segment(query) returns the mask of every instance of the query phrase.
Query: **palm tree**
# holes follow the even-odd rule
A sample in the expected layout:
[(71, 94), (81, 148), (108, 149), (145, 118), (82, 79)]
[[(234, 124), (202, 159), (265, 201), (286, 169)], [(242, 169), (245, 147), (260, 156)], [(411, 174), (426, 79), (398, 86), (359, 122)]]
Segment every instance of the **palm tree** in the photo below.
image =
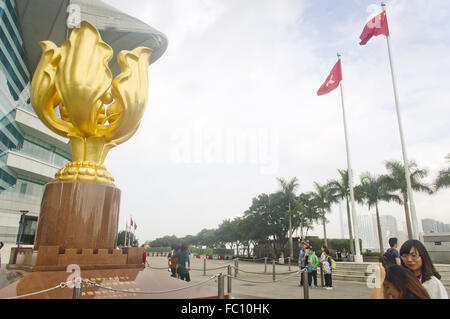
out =
[(319, 210), (320, 214), (320, 218), (322, 218), (323, 227), (324, 235), (324, 246), (328, 246), (327, 242), (326, 225), (326, 215), (325, 217), (326, 212), (330, 211), (332, 203), (336, 201), (335, 197), (333, 197), (327, 185), (321, 185), (315, 181), (314, 184), (316, 192), (314, 192), (313, 199)]
[(372, 176), (367, 172), (362, 174), (360, 178), (361, 182), (362, 183), (355, 188), (356, 197), (359, 202), (363, 203), (365, 202), (368, 206), (370, 211), (371, 207), (375, 207), (376, 213), (377, 226), (379, 243), (380, 247), (380, 253), (383, 253), (384, 250), (383, 239), (379, 214), (378, 203), (381, 201), (385, 201), (387, 202), (394, 201), (402, 205), (402, 201), (398, 195), (392, 194), (389, 191), (387, 186), (384, 182), (386, 178), (383, 176)]
[[(447, 168), (440, 171), (439, 170), (438, 176), (436, 179), (434, 184), (435, 188), (436, 191), (442, 188), (449, 187), (450, 187), (450, 167)], [(449, 153), (446, 157), (447, 161), (449, 161), (450, 163), (450, 155)]]
[(319, 218), (318, 208), (315, 204), (313, 199), (314, 199), (314, 192), (309, 192), (307, 193), (300, 193), (295, 202), (298, 213), (299, 211), (300, 229), (300, 237), (302, 241), (306, 238), (306, 234), (304, 234), (304, 229), (308, 230), (313, 227), (313, 222)]
[(282, 178), (277, 178), (277, 179), (280, 184), (281, 188), (280, 192), (285, 196), (285, 198), (288, 202), (289, 229), (289, 241), (290, 257), (292, 261), (293, 259), (293, 253), (292, 230), (292, 226), (291, 207), (295, 207), (295, 193), (294, 193), (298, 186), (299, 186), (297, 177), (294, 177), (288, 182)]
[(349, 200), (350, 196), (349, 177), (348, 170), (342, 170), (338, 169), (341, 179), (339, 180), (332, 180), (328, 183), (328, 187), (332, 195), (337, 199), (345, 199), (346, 203), (347, 213), (348, 224), (350, 244), (350, 249), (353, 256), (355, 254), (352, 227)]
[[(388, 161), (384, 164), (390, 175), (384, 175), (383, 179), (383, 183), (387, 185), (389, 191), (398, 191), (402, 194), (405, 213), (405, 216), (408, 234), (408, 238), (411, 239), (413, 238), (412, 231), (411, 222), (408, 204), (407, 188), (406, 181), (404, 165), (398, 161)], [(410, 172), (410, 176), (411, 188), (416, 191), (423, 191), (428, 192), (430, 195), (432, 192), (431, 188), (426, 185), (427, 184), (420, 183), (420, 179), (425, 177), (428, 175), (428, 171), (425, 169), (419, 169), (417, 164), (413, 161), (410, 161), (409, 165)]]

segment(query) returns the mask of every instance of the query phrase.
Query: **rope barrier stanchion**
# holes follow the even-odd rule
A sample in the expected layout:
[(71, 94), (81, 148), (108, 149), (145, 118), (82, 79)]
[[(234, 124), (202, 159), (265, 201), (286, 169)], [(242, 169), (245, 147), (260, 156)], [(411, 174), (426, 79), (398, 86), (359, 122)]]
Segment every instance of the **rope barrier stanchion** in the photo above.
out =
[(235, 260), (235, 264), (234, 271), (235, 269), (234, 277), (237, 277), (238, 273), (238, 269), (239, 267), (238, 262), (238, 258), (236, 258)]
[(276, 275), (275, 264), (275, 260), (272, 261), (273, 269), (273, 281), (277, 280), (276, 279)]
[(81, 299), (82, 293), (82, 278), (79, 277), (75, 279), (75, 281), (73, 289), (73, 299)]
[(264, 257), (265, 268), (263, 269), (265, 269), (264, 271), (266, 274), (267, 270), (267, 257)]
[(221, 272), (218, 276), (218, 299), (224, 299), (224, 277), (222, 273)]
[(309, 299), (309, 288), (308, 277), (308, 273), (307, 271), (303, 271), (302, 275), (303, 277), (303, 289), (304, 299)]
[(232, 292), (232, 274), (231, 265), (228, 265), (227, 274), (227, 292), (230, 293)]
[(320, 273), (321, 283), (321, 287), (324, 287), (324, 276), (323, 269), (322, 265), (323, 267), (322, 263), (319, 263)]
[(291, 271), (291, 257), (288, 257), (288, 266), (289, 264), (288, 270)]
[(203, 276), (206, 276), (206, 257), (203, 261)]

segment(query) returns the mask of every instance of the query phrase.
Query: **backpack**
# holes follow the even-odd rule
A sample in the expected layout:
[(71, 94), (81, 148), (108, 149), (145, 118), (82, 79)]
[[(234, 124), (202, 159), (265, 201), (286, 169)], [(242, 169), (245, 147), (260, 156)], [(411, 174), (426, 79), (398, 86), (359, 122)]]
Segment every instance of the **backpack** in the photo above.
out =
[(396, 261), (394, 255), (392, 254), (393, 248), (389, 248), (383, 255), (383, 259), (389, 264), (387, 265), (394, 264), (392, 265), (396, 264)]
[(322, 269), (324, 273), (325, 274), (329, 274), (331, 273), (331, 269), (330, 264), (328, 261), (328, 258), (327, 258), (323, 261), (322, 265)]
[(331, 268), (334, 270), (336, 267), (336, 263), (334, 259), (330, 258), (331, 260)]

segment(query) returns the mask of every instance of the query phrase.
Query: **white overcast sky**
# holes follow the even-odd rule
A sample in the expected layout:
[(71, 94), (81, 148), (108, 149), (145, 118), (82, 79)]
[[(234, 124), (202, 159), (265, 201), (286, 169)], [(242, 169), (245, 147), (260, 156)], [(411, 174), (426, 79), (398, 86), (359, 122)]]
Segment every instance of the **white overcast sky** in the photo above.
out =
[[(132, 215), (138, 226), (136, 234), (140, 242), (168, 235), (184, 236), (196, 234), (204, 228), (216, 228), (224, 220), (241, 216), (258, 194), (278, 191), (277, 177), (288, 179), (296, 176), (300, 181), (299, 193), (313, 190), (313, 181), (324, 183), (339, 176), (336, 169), (347, 167), (341, 103), (339, 89), (318, 98), (316, 92), (337, 60), (336, 53), (342, 53), (344, 93), (347, 115), (351, 159), (356, 183), (363, 171), (379, 174), (385, 173), (384, 160), (402, 160), (401, 147), (385, 36), (379, 36), (371, 39), (366, 46), (359, 46), (359, 37), (368, 18), (380, 9), (379, 2), (367, 0), (336, 1), (332, 0), (149, 0), (105, 0), (111, 5), (143, 21), (167, 35), (169, 43), (167, 52), (149, 68), (149, 102), (139, 130), (129, 141), (112, 150), (104, 162), (122, 191), (120, 229), (124, 230), (125, 220)], [(393, 0), (386, 1), (400, 105), (408, 157), (431, 172), (425, 182), (432, 182), (438, 170), (448, 166), (445, 157), (450, 151), (450, 92), (449, 87), (450, 59), (450, 1)], [(422, 218), (434, 218), (450, 224), (449, 188), (432, 195), (414, 193), (419, 226)], [(336, 204), (328, 217), (327, 232), (329, 237), (340, 238), (339, 208)], [(399, 222), (404, 223), (404, 207), (396, 204), (381, 204), (381, 213), (395, 216)], [(318, 224), (310, 234), (322, 236), (322, 227)], [(369, 214), (367, 207), (357, 206), (357, 214)]]

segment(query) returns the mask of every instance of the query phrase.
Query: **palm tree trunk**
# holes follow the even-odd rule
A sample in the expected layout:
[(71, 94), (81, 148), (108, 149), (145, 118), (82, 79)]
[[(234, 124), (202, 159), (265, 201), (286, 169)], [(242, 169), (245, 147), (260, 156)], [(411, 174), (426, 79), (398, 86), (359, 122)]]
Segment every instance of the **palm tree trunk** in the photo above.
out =
[(323, 217), (323, 222), (324, 238), (324, 245), (328, 247), (327, 240), (326, 228), (325, 217)]
[(377, 226), (378, 232), (378, 236), (380, 248), (380, 254), (382, 255), (384, 251), (384, 249), (382, 233), (380, 220), (378, 207), (377, 203), (375, 204), (376, 210)]
[(408, 239), (413, 239), (412, 232), (411, 221), (409, 211), (407, 195), (405, 192), (402, 192), (404, 204), (405, 214), (406, 223), (408, 235)]
[(290, 255), (291, 261), (293, 258), (293, 247), (292, 232), (292, 228), (291, 211), (291, 205), (289, 202), (289, 243)]
[(349, 203), (348, 196), (346, 196), (347, 218), (348, 220), (349, 235), (350, 245), (350, 250), (352, 255), (354, 256), (355, 254), (355, 248), (354, 250), (355, 245), (353, 237), (352, 229), (352, 225), (350, 211), (350, 207)]

